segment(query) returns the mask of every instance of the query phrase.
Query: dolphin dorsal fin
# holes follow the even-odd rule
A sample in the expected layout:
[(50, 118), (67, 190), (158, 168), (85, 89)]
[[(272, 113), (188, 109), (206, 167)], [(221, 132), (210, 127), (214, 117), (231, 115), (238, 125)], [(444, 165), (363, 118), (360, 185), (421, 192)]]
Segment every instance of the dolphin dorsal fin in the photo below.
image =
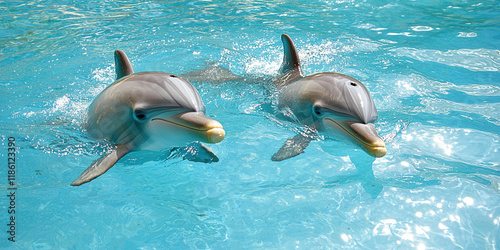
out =
[(304, 76), (302, 71), (300, 62), (297, 51), (293, 42), (291, 38), (287, 34), (282, 34), (281, 38), (282, 40), (284, 51), (284, 55), (282, 64), (279, 70), (284, 84), (288, 83)]
[(115, 63), (116, 79), (119, 79), (123, 77), (134, 73), (133, 68), (128, 58), (124, 52), (120, 50), (116, 50), (114, 54), (115, 58)]

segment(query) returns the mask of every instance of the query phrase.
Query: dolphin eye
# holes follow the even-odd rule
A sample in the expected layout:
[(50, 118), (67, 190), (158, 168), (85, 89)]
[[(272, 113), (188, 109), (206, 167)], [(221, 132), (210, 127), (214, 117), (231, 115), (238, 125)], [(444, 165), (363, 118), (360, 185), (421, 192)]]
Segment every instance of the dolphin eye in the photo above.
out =
[(350, 85), (353, 86), (357, 86), (358, 84), (354, 82), (350, 82)]
[(135, 109), (134, 114), (135, 119), (141, 122), (145, 120), (146, 120), (147, 117), (145, 111), (141, 110), (136, 110)]
[(318, 116), (322, 114), (321, 107), (317, 106), (315, 106), (313, 107), (313, 111), (317, 116), (318, 114)]

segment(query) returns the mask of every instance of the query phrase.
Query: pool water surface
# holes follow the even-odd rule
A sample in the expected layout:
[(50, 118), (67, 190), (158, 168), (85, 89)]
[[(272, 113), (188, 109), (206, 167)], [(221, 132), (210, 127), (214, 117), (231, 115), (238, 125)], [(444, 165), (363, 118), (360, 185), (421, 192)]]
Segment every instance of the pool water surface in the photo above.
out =
[[(1, 161), (0, 186), (4, 191), (0, 215), (2, 249), (324, 249), (495, 249), (499, 248), (500, 226), (500, 10), (497, 1), (362, 1), (356, 0), (264, 1), (16, 1), (0, 2)], [(206, 105), (206, 115), (219, 121), (227, 132), (224, 141), (209, 146), (219, 158), (219, 162), (208, 164), (189, 161), (171, 155), (169, 149), (159, 152), (137, 151), (127, 155), (105, 174), (91, 182), (78, 187), (69, 186), (92, 162), (111, 149), (111, 145), (92, 139), (83, 128), (87, 108), (95, 97), (116, 79), (113, 52), (117, 49), (125, 51), (136, 71), (161, 71), (180, 75), (214, 66), (230, 70), (214, 79), (192, 81)], [(355, 145), (320, 133), (300, 155), (279, 163), (270, 160), (286, 140), (308, 128), (283, 117), (277, 110), (277, 91), (271, 84), (283, 60), (281, 34), (287, 34), (295, 41), (305, 74), (336, 72), (349, 75), (361, 81), (369, 91), (378, 111), (377, 131), (386, 143), (387, 155), (374, 159)], [(11, 147), (16, 149), (15, 185), (9, 185), (8, 159)], [(15, 192), (15, 214), (11, 213), (11, 192)], [(12, 220), (15, 224), (14, 233), (9, 232)]]

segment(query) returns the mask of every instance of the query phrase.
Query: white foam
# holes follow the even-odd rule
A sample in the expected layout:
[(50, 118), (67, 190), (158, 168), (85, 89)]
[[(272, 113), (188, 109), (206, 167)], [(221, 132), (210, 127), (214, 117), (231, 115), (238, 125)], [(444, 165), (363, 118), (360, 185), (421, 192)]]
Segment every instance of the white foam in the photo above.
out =
[(115, 79), (115, 73), (114, 66), (109, 66), (105, 68), (98, 68), (93, 70), (92, 73), (92, 79), (96, 81), (96, 82), (107, 83), (112, 83)]
[(473, 32), (459, 32), (459, 36), (458, 34), (457, 37), (477, 37), (477, 33)]
[(430, 31), (434, 30), (434, 28), (427, 26), (414, 26), (410, 28), (413, 29), (411, 30), (418, 32), (423, 32)]

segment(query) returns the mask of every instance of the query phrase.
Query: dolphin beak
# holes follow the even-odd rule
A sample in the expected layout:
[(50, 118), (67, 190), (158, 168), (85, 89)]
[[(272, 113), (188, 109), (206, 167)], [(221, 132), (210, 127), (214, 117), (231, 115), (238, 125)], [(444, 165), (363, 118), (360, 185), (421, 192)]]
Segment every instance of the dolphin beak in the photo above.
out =
[(355, 139), (361, 143), (366, 152), (375, 157), (383, 157), (387, 152), (385, 145), (385, 143), (376, 131), (375, 126), (372, 122), (367, 124), (355, 122), (349, 124), (350, 128), (356, 133)]
[(225, 135), (225, 131), (220, 123), (217, 121), (207, 117), (201, 112), (185, 112), (177, 115), (166, 118), (158, 119), (187, 129), (196, 132), (200, 138), (199, 138), (202, 142), (211, 143), (216, 143), (220, 142), (224, 139)]
[(332, 123), (343, 129), (349, 136), (355, 139), (356, 143), (362, 147), (368, 154), (374, 157), (383, 157), (387, 152), (384, 140), (377, 134), (374, 123), (369, 123), (365, 124), (359, 122), (347, 121), (340, 123), (327, 118), (325, 119), (328, 123)]

